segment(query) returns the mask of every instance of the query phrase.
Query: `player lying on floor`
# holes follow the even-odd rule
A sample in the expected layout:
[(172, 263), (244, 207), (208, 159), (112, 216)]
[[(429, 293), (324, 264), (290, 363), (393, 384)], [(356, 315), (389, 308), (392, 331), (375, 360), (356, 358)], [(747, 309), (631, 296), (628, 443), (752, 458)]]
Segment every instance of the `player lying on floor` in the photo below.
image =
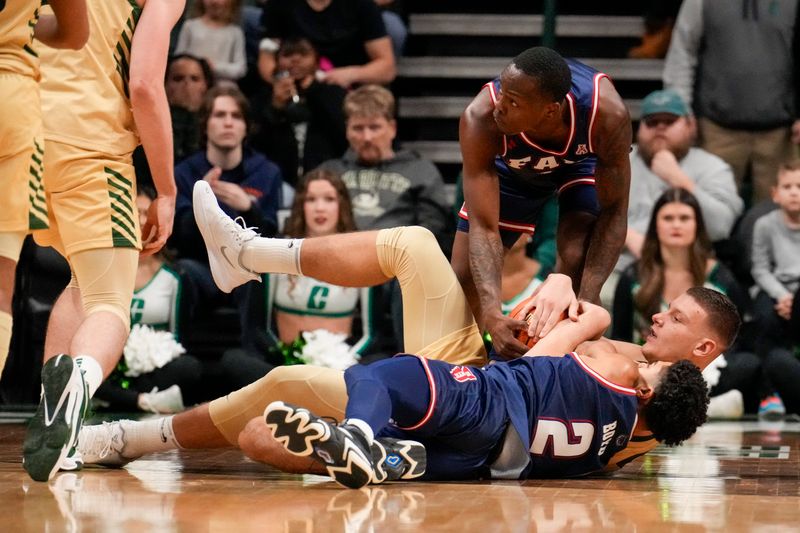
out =
[[(220, 212), (212, 196), (199, 183), (193, 205), (207, 241), (213, 272), (220, 286), (227, 290), (257, 277), (253, 271), (302, 273), (334, 284), (358, 286), (383, 283), (396, 275), (403, 291), (406, 351), (460, 365), (486, 364), (482, 341), (457, 280), (430, 231), (415, 227), (338, 235), (301, 241), (257, 238), (253, 232), (244, 230)], [(260, 380), (231, 394), (177, 415), (159, 419), (136, 422), (126, 421), (83, 429), (79, 445), (88, 463), (120, 464), (149, 453), (178, 448), (206, 448), (238, 445), (251, 457), (286, 470), (306, 472), (314, 462), (292, 456), (271, 439), (261, 414), (271, 401), (281, 400), (306, 407), (317, 415), (342, 420), (348, 396), (342, 371), (304, 366), (279, 367)], [(614, 347), (637, 361), (675, 361), (687, 358), (702, 368), (727, 347), (735, 337), (739, 319), (734, 306), (721, 294), (705, 289), (698, 292), (702, 300), (685, 293), (674, 301), (668, 311), (653, 316), (653, 333), (643, 347), (610, 341)], [(634, 436), (629, 446), (610, 461), (609, 465), (620, 465), (657, 445), (651, 435)], [(225, 246), (236, 265), (223, 260), (221, 246)], [(561, 283), (564, 277), (554, 276), (546, 282)], [(588, 352), (589, 345), (580, 347), (580, 352)], [(563, 351), (578, 348), (577, 343)]]
[[(660, 441), (675, 446), (690, 436), (705, 420), (708, 401), (707, 386), (698, 368), (692, 362), (636, 362), (610, 349), (609, 343), (595, 343), (590, 350), (561, 357), (548, 357), (581, 339), (600, 335), (611, 321), (607, 312), (598, 306), (587, 304), (576, 322), (564, 320), (523, 357), (510, 362), (499, 362), (479, 369), (404, 354), (368, 365), (355, 365), (344, 372), (348, 398), (344, 421), (337, 425), (321, 419), (305, 409), (276, 400), (265, 409), (265, 422), (275, 439), (291, 454), (316, 460), (338, 484), (357, 489), (371, 482), (383, 482), (387, 477), (383, 464), (409, 461), (409, 472), (430, 480), (507, 479), (579, 476), (604, 469), (613, 455), (625, 448), (631, 435), (649, 431)], [(371, 453), (375, 437), (399, 439), (403, 454), (388, 459)]]

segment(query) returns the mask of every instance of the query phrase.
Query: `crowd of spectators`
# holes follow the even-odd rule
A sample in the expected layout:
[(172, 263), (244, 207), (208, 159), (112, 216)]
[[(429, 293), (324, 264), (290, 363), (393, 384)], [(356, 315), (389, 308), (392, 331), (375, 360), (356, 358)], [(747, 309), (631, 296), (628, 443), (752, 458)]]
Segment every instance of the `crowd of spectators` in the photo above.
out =
[[(97, 394), (114, 408), (171, 411), (243, 385), (287, 361), (305, 331), (324, 329), (344, 335), (358, 358), (402, 351), (402, 300), (396, 283), (373, 289), (349, 289), (289, 276), (265, 276), (225, 295), (211, 279), (206, 251), (192, 214), (192, 185), (198, 180), (208, 180), (224, 211), (266, 236), (310, 237), (348, 231), (418, 224), (432, 230), (446, 254), (451, 250), (454, 228), (453, 201), (435, 164), (397, 145), (396, 100), (389, 89), (407, 38), (401, 3), (390, 0), (269, 0), (262, 8), (232, 0), (197, 0), (176, 34), (164, 81), (172, 117), (178, 196), (174, 229), (168, 253), (141, 261), (132, 308), (132, 323), (172, 333), (177, 345), (189, 348), (154, 371), (125, 377), (123, 367)], [(712, 382), (712, 412), (726, 417), (761, 411), (766, 416), (800, 412), (800, 337), (800, 164), (793, 159), (799, 137), (792, 41), (798, 2), (781, 0), (764, 13), (708, 9), (703, 0), (686, 0), (678, 13), (678, 2), (650, 2), (662, 25), (650, 32), (668, 33), (664, 89), (651, 93), (642, 101), (641, 118), (630, 155), (632, 174), (625, 249), (601, 296), (613, 315), (610, 337), (641, 342), (647, 335), (650, 316), (664, 309), (674, 296), (695, 285), (709, 286), (732, 297), (746, 322), (738, 343), (728, 351)], [(523, 235), (505, 258), (501, 298), (507, 313), (554, 268), (555, 215), (542, 220), (534, 239)], [(238, 339), (220, 349), (213, 364), (192, 352), (192, 329), (218, 327), (219, 309), (234, 311)], [(151, 181), (141, 151), (135, 153), (137, 180), (145, 194)], [(200, 384), (209, 373), (225, 384), (211, 392)], [(718, 35), (721, 26), (731, 34)]]

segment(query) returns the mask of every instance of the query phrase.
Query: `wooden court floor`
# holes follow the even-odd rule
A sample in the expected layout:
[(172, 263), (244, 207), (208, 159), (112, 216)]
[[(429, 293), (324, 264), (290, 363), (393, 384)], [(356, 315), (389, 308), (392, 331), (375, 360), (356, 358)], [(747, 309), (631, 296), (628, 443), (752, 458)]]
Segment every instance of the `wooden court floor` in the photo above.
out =
[(709, 422), (685, 445), (676, 449), (658, 449), (612, 476), (565, 480), (530, 480), (522, 482), (430, 483), (396, 483), (355, 490), (342, 489), (322, 477), (287, 475), (247, 460), (236, 450), (170, 452), (150, 456), (129, 464), (125, 469), (87, 469), (77, 473), (63, 473), (47, 484), (29, 480), (19, 462), (24, 423), (14, 422), (0, 425), (0, 532), (30, 531), (51, 533), (81, 531), (122, 532), (278, 532), (282, 533), (431, 531), (480, 532), (618, 531), (627, 532), (679, 531), (762, 532), (800, 531), (800, 422), (763, 423), (753, 422)]

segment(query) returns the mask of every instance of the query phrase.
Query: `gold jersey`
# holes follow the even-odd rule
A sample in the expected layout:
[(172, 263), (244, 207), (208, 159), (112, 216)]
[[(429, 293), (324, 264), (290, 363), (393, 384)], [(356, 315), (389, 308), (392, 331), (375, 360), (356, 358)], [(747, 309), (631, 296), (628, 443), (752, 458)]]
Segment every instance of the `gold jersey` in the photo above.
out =
[(33, 47), (33, 31), (39, 16), (40, 0), (0, 0), (0, 72), (11, 72), (38, 79), (39, 75), (39, 61), (37, 53)]
[(88, 41), (81, 50), (57, 50), (35, 42), (41, 61), (41, 92), (45, 139), (55, 141), (85, 149), (116, 155), (129, 154), (139, 143), (131, 108), (128, 84), (132, 39), (142, 9), (132, 0), (87, 0), (90, 33)]

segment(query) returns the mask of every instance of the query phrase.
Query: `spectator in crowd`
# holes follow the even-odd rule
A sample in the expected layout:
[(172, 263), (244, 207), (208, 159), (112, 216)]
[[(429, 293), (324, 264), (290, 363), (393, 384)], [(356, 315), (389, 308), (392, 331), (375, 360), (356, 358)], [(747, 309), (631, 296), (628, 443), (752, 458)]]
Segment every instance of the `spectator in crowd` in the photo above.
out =
[(656, 198), (668, 188), (683, 188), (694, 195), (701, 208), (709, 237), (713, 243), (728, 239), (736, 221), (742, 213), (744, 204), (738, 193), (730, 166), (718, 157), (702, 149), (693, 146), (696, 136), (696, 121), (689, 109), (677, 92), (669, 90), (651, 92), (642, 102), (642, 117), (637, 134), (637, 142), (630, 153), (631, 167), (631, 183), (628, 210), (628, 227), (624, 249), (616, 268), (618, 272), (623, 270), (641, 255), (645, 235)]
[(243, 77), (247, 70), (244, 33), (239, 25), (241, 0), (197, 0), (195, 3), (196, 17), (185, 21), (181, 29), (175, 49), (175, 54), (187, 53), (205, 59), (210, 65), (216, 77), (225, 80), (235, 81)]
[[(644, 240), (640, 259), (625, 270), (620, 278), (613, 304), (612, 338), (632, 342), (643, 343), (652, 333), (650, 317), (667, 309), (670, 302), (690, 287), (703, 286), (714, 289), (728, 296), (738, 308), (740, 314), (744, 315), (750, 305), (747, 293), (737, 282), (730, 271), (713, 257), (713, 250), (705, 227), (703, 213), (695, 196), (681, 188), (671, 188), (662, 193), (655, 203)], [(755, 412), (761, 395), (760, 366), (756, 354), (738, 350), (735, 345), (723, 355), (727, 365), (722, 369), (719, 381), (711, 391), (713, 404), (709, 412), (729, 416), (742, 415), (742, 395), (747, 412)], [(721, 395), (735, 389), (740, 392)]]
[[(374, 0), (271, 0), (265, 4), (261, 22), (265, 30), (265, 36), (273, 41), (273, 51), (277, 51), (278, 41), (291, 37), (305, 37), (312, 43), (321, 56), (325, 82), (347, 88), (355, 85), (371, 83), (387, 84), (394, 80), (396, 74), (395, 59), (390, 39), (387, 35), (380, 11)], [(262, 63), (262, 78), (272, 79), (275, 68), (275, 60), (267, 57)]]
[(642, 36), (640, 45), (630, 49), (627, 57), (636, 58), (649, 58), (653, 59), (665, 57), (670, 43), (673, 28), (682, 0), (647, 0), (642, 2), (645, 32)]
[[(202, 366), (199, 360), (190, 355), (180, 355), (176, 349), (191, 306), (191, 292), (184, 284), (183, 277), (166, 261), (163, 250), (157, 254), (140, 256), (131, 306), (131, 325), (135, 328), (137, 324), (148, 328), (129, 337), (120, 366), (99, 388), (95, 396), (115, 411), (131, 412), (139, 410), (160, 413), (172, 413), (182, 411), (186, 405), (187, 393), (192, 402), (197, 401), (194, 395), (201, 381)], [(147, 211), (155, 196), (151, 189), (144, 187), (139, 190), (136, 203), (141, 223), (145, 221)], [(154, 331), (165, 331), (173, 334), (175, 342), (155, 342), (153, 335), (146, 339), (142, 335), (148, 335)], [(159, 361), (162, 365), (147, 372), (139, 371), (151, 360)], [(134, 353), (142, 362), (127, 361)], [(135, 370), (132, 376), (125, 376), (125, 370)], [(141, 341), (140, 347), (130, 346)], [(158, 355), (147, 352), (160, 351)]]
[(800, 162), (795, 160), (782, 166), (777, 175), (777, 181), (772, 191), (772, 199), (780, 207), (764, 215), (755, 222), (752, 249), (752, 274), (759, 290), (755, 300), (754, 318), (757, 328), (756, 351), (762, 358), (769, 377), (784, 398), (790, 411), (800, 414), (800, 395), (797, 391), (800, 374), (800, 363), (793, 353), (797, 346), (795, 337), (799, 324), (796, 316), (792, 318), (792, 312), (800, 285)]
[(247, 226), (258, 228), (262, 235), (271, 236), (277, 232), (277, 217), (282, 181), (279, 168), (261, 154), (244, 145), (249, 125), (249, 105), (243, 94), (233, 86), (218, 86), (209, 91), (200, 112), (200, 122), (204, 136), (204, 148), (192, 155), (176, 166), (175, 174), (178, 191), (176, 204), (175, 229), (172, 244), (178, 251), (181, 258), (197, 259), (198, 271), (188, 261), (184, 266), (192, 269), (192, 277), (199, 285), (200, 297), (213, 299), (220, 296), (208, 269), (205, 245), (194, 220), (192, 209), (192, 191), (194, 183), (201, 179), (209, 182), (223, 209), (233, 217), (241, 217)]
[(752, 181), (752, 204), (769, 197), (771, 186), (780, 164), (791, 157), (794, 143), (800, 142), (800, 129), (797, 82), (795, 47), (796, 20), (799, 13), (797, 0), (777, 0), (770, 2), (713, 2), (709, 0), (684, 0), (678, 16), (666, 60), (663, 78), (666, 87), (675, 89), (693, 107), (699, 119), (701, 147), (722, 158), (731, 165), (741, 195), (747, 200), (751, 197), (741, 188), (748, 171)]
[(204, 59), (185, 54), (170, 57), (167, 65), (165, 87), (172, 117), (175, 160), (176, 164), (200, 148), (200, 139), (197, 115), (202, 105), (206, 93), (214, 84), (214, 77), (208, 62)]
[(280, 166), (284, 181), (293, 186), (304, 172), (315, 168), (325, 160), (341, 156), (347, 148), (343, 103), (346, 92), (343, 88), (318, 81), (319, 57), (309, 40), (302, 38), (291, 38), (283, 40), (277, 54), (277, 70), (273, 79), (265, 79), (256, 95), (252, 100), (257, 113), (255, 118), (257, 130), (253, 137), (252, 145)]
[(403, 11), (402, 0), (374, 0), (377, 5), (381, 8), (382, 19), (384, 23), (387, 33), (391, 39), (393, 52), (396, 59), (402, 56), (403, 54), (408, 34), (408, 30), (403, 15)]
[(442, 177), (433, 163), (412, 152), (404, 150), (394, 151), (393, 142), (397, 134), (397, 125), (395, 119), (395, 99), (389, 90), (376, 85), (367, 85), (353, 91), (345, 97), (346, 133), (349, 148), (341, 158), (326, 161), (321, 167), (341, 175), (351, 197), (357, 227), (361, 230), (386, 228), (408, 225), (420, 225), (430, 230), (442, 243), (450, 239), (448, 232), (450, 227), (449, 204), (445, 195)]
[[(373, 287), (359, 288), (337, 286), (308, 277), (283, 274), (267, 274), (262, 277), (264, 284), (250, 284), (247, 325), (243, 329), (243, 345), (261, 357), (279, 342), (290, 344), (303, 333), (321, 329), (336, 333), (344, 334), (353, 340), (353, 351), (359, 355), (367, 353), (375, 344), (375, 316), (378, 306), (375, 301), (375, 291)], [(298, 186), (290, 214), (285, 225), (284, 236), (298, 238), (315, 237), (356, 230), (350, 199), (345, 185), (337, 175), (329, 171), (318, 169), (307, 174)], [(354, 339), (354, 317), (360, 316), (360, 336)], [(280, 360), (272, 360), (273, 364), (281, 364)]]

